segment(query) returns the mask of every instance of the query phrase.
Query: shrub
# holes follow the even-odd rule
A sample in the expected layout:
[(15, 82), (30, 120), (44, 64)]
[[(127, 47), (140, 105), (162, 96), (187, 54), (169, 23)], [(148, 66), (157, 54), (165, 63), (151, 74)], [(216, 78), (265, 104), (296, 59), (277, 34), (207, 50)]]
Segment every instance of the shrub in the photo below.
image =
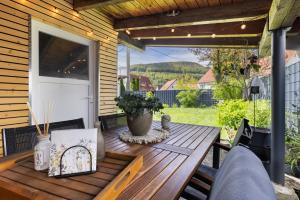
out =
[(178, 106), (175, 102), (173, 105), (172, 103), (172, 108), (178, 108)]
[(191, 90), (187, 91), (182, 91), (178, 93), (176, 97), (177, 99), (183, 107), (197, 107), (198, 105), (198, 104), (197, 100), (200, 95), (200, 90)]
[(246, 117), (246, 111), (247, 107), (244, 100), (227, 100), (218, 104), (219, 118), (219, 123), (224, 126), (237, 130), (238, 127), (242, 119)]
[(167, 104), (163, 104), (164, 109), (165, 108), (169, 108), (169, 105)]
[[(255, 125), (256, 127), (265, 128), (269, 128), (269, 127), (271, 123), (271, 111), (270, 102), (267, 100), (258, 100), (256, 101), (255, 120)], [(248, 110), (246, 116), (246, 118), (250, 120), (250, 124), (254, 125), (254, 101), (250, 101), (252, 102), (248, 102)]]
[(243, 95), (243, 87), (242, 83), (237, 80), (233, 79), (229, 79), (231, 80), (218, 83), (214, 86), (213, 95), (213, 96), (215, 99), (224, 100), (237, 99), (241, 99)]
[[(251, 125), (254, 125), (254, 108), (253, 101), (235, 100), (227, 100), (218, 104), (219, 118), (219, 123), (224, 126), (235, 130), (238, 128), (242, 119), (245, 118), (249, 119)], [(256, 105), (255, 121), (255, 125), (256, 127), (267, 128), (270, 126), (270, 121), (271, 111), (269, 101), (265, 100), (257, 100)]]

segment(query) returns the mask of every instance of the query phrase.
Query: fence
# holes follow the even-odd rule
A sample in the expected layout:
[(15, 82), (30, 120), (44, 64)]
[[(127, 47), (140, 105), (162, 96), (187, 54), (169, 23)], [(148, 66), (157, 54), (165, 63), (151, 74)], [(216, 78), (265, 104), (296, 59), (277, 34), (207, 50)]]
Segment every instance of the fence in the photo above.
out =
[[(155, 91), (154, 94), (157, 98), (159, 98), (162, 103), (165, 104), (170, 105), (168, 106), (173, 107), (174, 105), (179, 106), (180, 106), (180, 102), (178, 101), (176, 97), (179, 92), (183, 91), (185, 90), (164, 90), (162, 91)], [(214, 105), (218, 102), (213, 98), (212, 90), (201, 90), (201, 94), (198, 99), (198, 103), (199, 105), (210, 106)], [(145, 96), (147, 92), (143, 91), (135, 92), (135, 93), (138, 94)]]
[[(296, 132), (299, 132), (300, 122), (300, 62), (296, 62), (292, 64), (287, 66), (286, 67), (286, 80), (285, 85), (286, 89), (285, 94), (285, 98), (286, 106), (285, 104), (286, 116), (286, 127), (288, 131), (292, 130)], [(264, 88), (265, 86), (267, 96), (266, 97), (267, 99), (271, 99), (271, 76), (267, 76), (269, 77), (264, 77), (260, 79), (264, 82)]]
[(287, 130), (290, 131), (298, 132), (299, 134), (300, 122), (300, 62), (297, 62), (286, 67), (286, 84), (285, 82), (286, 87), (286, 92), (285, 96), (286, 100), (286, 120)]

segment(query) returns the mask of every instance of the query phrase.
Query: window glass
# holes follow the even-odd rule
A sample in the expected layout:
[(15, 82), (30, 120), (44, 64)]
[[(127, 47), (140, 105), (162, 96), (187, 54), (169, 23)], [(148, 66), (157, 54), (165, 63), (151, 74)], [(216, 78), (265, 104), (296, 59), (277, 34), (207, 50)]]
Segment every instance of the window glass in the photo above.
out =
[(41, 32), (39, 32), (39, 75), (42, 76), (61, 78), (67, 78), (85, 80), (89, 80), (89, 47), (75, 42), (70, 41), (57, 37)]

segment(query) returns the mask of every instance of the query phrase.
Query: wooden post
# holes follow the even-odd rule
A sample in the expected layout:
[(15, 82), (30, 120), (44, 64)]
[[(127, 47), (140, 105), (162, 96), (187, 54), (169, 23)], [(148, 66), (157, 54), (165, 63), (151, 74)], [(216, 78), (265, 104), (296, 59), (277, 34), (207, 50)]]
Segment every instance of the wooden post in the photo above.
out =
[(129, 91), (130, 91), (130, 80), (131, 82), (130, 77), (130, 48), (128, 47), (126, 47), (126, 56), (127, 72), (127, 77), (126, 90)]

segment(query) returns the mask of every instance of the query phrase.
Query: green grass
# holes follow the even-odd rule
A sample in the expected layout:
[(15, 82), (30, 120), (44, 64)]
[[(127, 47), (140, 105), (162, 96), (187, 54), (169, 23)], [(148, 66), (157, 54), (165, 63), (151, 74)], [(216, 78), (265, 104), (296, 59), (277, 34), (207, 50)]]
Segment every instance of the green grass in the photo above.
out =
[[(171, 116), (171, 120), (172, 122), (183, 123), (199, 125), (210, 126), (221, 127), (221, 126), (218, 122), (218, 111), (215, 107), (199, 108), (184, 108), (180, 107), (182, 108), (165, 108), (161, 111)], [(222, 131), (221, 138), (224, 139), (228, 138), (226, 131)], [(157, 113), (154, 116), (154, 120), (156, 120), (160, 121), (160, 119), (161, 115)]]
[[(218, 113), (216, 108), (212, 107), (207, 107), (209, 108), (166, 108), (161, 111), (171, 116), (171, 121), (173, 122), (184, 123), (200, 125), (213, 126), (219, 126), (218, 121)], [(156, 120), (160, 120), (160, 116), (159, 114), (155, 114), (154, 119)]]

